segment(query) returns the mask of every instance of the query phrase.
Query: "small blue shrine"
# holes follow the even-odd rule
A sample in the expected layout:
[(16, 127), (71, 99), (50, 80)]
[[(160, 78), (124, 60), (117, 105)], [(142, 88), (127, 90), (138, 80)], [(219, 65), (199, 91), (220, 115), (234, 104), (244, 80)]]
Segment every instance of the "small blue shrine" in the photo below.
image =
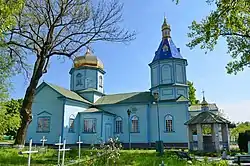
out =
[[(40, 143), (40, 139), (45, 136), (48, 144), (54, 144), (58, 141), (60, 135), (62, 139), (67, 139), (67, 144), (76, 144), (79, 134), (84, 144), (99, 144), (100, 139), (105, 142), (110, 138), (118, 137), (125, 147), (129, 144), (133, 147), (144, 147), (153, 146), (155, 142), (161, 140), (165, 146), (176, 147), (188, 147), (188, 138), (187, 127), (184, 123), (194, 116), (202, 111), (201, 105), (196, 105), (190, 106), (188, 98), (188, 89), (186, 72), (187, 60), (181, 56), (180, 49), (176, 47), (170, 35), (171, 29), (165, 17), (162, 28), (162, 39), (152, 61), (149, 65), (151, 72), (151, 85), (150, 89), (143, 92), (138, 92), (111, 94), (104, 94), (104, 78), (105, 72), (103, 63), (88, 49), (84, 55), (75, 58), (73, 66), (69, 73), (71, 77), (69, 90), (46, 82), (40, 84), (36, 91), (34, 102), (32, 107), (33, 119), (28, 129), (27, 133), (26, 140), (32, 138), (34, 143)], [(208, 104), (209, 111), (218, 111), (216, 104)]]

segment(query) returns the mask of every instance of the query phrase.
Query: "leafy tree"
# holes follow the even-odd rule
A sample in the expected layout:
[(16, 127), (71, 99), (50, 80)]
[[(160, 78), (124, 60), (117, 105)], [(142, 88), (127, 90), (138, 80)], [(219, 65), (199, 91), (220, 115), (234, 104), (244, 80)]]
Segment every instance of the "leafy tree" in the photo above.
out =
[(5, 135), (7, 135), (11, 136), (16, 137), (17, 131), (20, 126), (21, 119), (20, 116), (20, 111), (22, 104), (23, 100), (21, 99), (16, 100), (12, 99), (11, 100), (6, 102), (5, 104), (6, 110), (5, 118), (6, 116), (7, 121), (7, 129), (5, 133)]
[(117, 0), (101, 0), (95, 3), (89, 0), (36, 0), (27, 0), (21, 12), (15, 16), (17, 25), (5, 34), (6, 36), (4, 40), (7, 47), (4, 51), (12, 57), (17, 57), (24, 70), (27, 72), (26, 63), (25, 59), (31, 55), (35, 60), (29, 84), (26, 90), (25, 95), (20, 113), (22, 119), (20, 128), (18, 130), (15, 144), (23, 144), (28, 126), (32, 119), (32, 111), (31, 109), (35, 94), (35, 90), (41, 77), (48, 71), (48, 65), (52, 57), (57, 56), (61, 56), (71, 58), (80, 52), (82, 48), (91, 43), (99, 41), (120, 42), (128, 42), (134, 39), (136, 33), (132, 32), (132, 33), (122, 28), (119, 25), (122, 20), (122, 11), (123, 5)]
[(24, 0), (7, 0), (9, 1), (4, 0), (0, 0), (0, 37), (3, 37), (3, 32), (4, 32), (9, 29), (9, 28), (15, 24), (15, 20), (14, 15), (18, 13), (21, 9), (23, 5)]
[(196, 90), (194, 86), (193, 82), (188, 81), (189, 91), (189, 99), (192, 105), (198, 104), (199, 102), (200, 101), (196, 99), (196, 95), (195, 94)]
[[(232, 73), (236, 74), (240, 71), (243, 71), (245, 67), (250, 67), (250, 9), (250, 0), (205, 0), (209, 4), (216, 4), (216, 9), (212, 12), (200, 22), (193, 21), (191, 26), (189, 27), (191, 31), (188, 35), (192, 40), (187, 44), (191, 49), (199, 45), (201, 49), (205, 49), (207, 53), (207, 51), (212, 51), (220, 38), (224, 38), (226, 40), (228, 48), (228, 52), (231, 56), (233, 60), (227, 64), (226, 69), (227, 69), (227, 73), (232, 74)], [(174, 1), (178, 3), (178, 0), (172, 0)]]
[(239, 134), (240, 133), (244, 133), (246, 131), (250, 130), (250, 122), (244, 122), (236, 124), (236, 127), (232, 129), (231, 130), (230, 134), (235, 138), (237, 138)]
[(5, 134), (6, 135), (13, 136), (15, 137), (17, 130), (20, 126), (21, 119), (20, 116), (20, 110), (22, 103), (22, 99), (19, 99), (17, 100), (12, 99), (3, 103), (0, 109), (0, 136)]

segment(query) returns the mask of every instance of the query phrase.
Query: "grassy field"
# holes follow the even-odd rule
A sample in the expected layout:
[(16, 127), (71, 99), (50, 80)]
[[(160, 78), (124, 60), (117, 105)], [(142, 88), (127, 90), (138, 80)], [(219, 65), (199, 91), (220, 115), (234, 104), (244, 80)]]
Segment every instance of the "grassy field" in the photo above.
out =
[[(163, 160), (165, 165), (172, 166), (183, 166), (187, 165), (202, 166), (206, 165), (207, 166), (215, 166), (220, 164), (218, 163), (207, 163), (203, 162), (193, 161), (193, 164), (189, 164), (184, 160), (178, 159), (178, 157), (174, 155), (174, 153), (170, 151), (166, 151), (164, 156), (158, 157), (154, 150), (124, 150), (120, 152), (120, 158), (116, 166), (158, 166)], [(15, 149), (7, 148), (0, 148), (0, 166), (22, 166), (27, 165), (27, 159), (28, 155), (26, 154), (22, 155), (18, 154), (19, 150)], [(45, 153), (32, 154), (31, 165), (34, 166), (48, 166), (57, 164), (57, 153), (54, 149), (50, 149)], [(90, 160), (91, 154), (94, 151), (83, 149), (82, 152), (82, 158), (86, 161), (79, 164), (75, 164), (75, 166), (79, 165), (98, 166), (100, 165)], [(73, 160), (77, 158), (78, 152), (76, 149), (72, 149), (72, 150), (66, 153), (66, 162), (64, 163), (69, 163)], [(111, 164), (107, 164), (110, 166)], [(219, 166), (225, 166), (224, 165)]]

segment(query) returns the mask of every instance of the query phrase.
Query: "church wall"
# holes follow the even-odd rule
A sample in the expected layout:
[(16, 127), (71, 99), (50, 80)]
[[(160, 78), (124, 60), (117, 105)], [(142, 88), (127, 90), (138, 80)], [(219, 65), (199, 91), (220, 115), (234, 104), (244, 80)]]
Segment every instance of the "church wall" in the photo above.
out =
[(176, 97), (180, 97), (178, 96), (182, 95), (187, 98), (188, 98), (188, 88), (186, 87), (176, 87)]
[(78, 90), (80, 90), (90, 88), (96, 88), (97, 86), (96, 81), (97, 83), (97, 74), (96, 70), (92, 69), (78, 69), (80, 70), (75, 70), (72, 74), (73, 79), (72, 83), (73, 81), (73, 89), (77, 91)]
[(95, 92), (93, 97), (94, 99), (94, 103), (100, 98), (103, 96), (100, 94), (96, 94)]
[[(66, 100), (65, 106), (64, 109), (64, 127), (63, 138), (65, 138), (66, 139), (68, 144), (75, 144), (78, 139), (79, 131), (79, 117), (77, 117), (78, 112), (82, 112), (86, 110), (88, 107), (88, 105), (86, 104), (75, 101)], [(70, 130), (70, 120), (71, 118), (75, 119), (74, 122), (74, 129), (72, 130)]]
[[(101, 137), (101, 130), (102, 114), (100, 113), (80, 113), (80, 119), (79, 128), (79, 132), (81, 136), (81, 141), (82, 139), (83, 144), (100, 144), (99, 140)], [(96, 132), (92, 133), (84, 133), (84, 119), (96, 119)]]
[[(182, 104), (170, 103), (172, 104), (164, 103), (159, 103), (159, 117), (160, 129), (161, 141), (162, 139), (164, 143), (186, 143), (188, 142), (187, 137), (187, 129), (185, 125), (184, 124), (188, 119), (188, 108), (187, 104)], [(153, 104), (155, 105), (151, 105), (150, 112), (150, 123), (151, 121), (150, 130), (150, 139), (152, 143), (153, 143), (158, 140), (158, 126), (157, 109), (157, 105)], [(166, 115), (171, 115), (173, 118), (173, 128), (174, 132), (166, 132), (166, 127), (165, 119)]]
[[(122, 118), (122, 131), (124, 132), (117, 134), (115, 134), (115, 138), (117, 136), (121, 142), (126, 143), (130, 142), (129, 141), (128, 126), (128, 119), (127, 110), (132, 108), (132, 107), (136, 109), (133, 109), (137, 111), (133, 112), (132, 112), (130, 117), (137, 116), (139, 119), (139, 132), (137, 133), (131, 133), (131, 143), (148, 143), (148, 139), (147, 118), (147, 104), (138, 104), (120, 105), (116, 104), (118, 105), (113, 105), (101, 106), (101, 109), (112, 113)], [(114, 124), (113, 127), (115, 127)]]
[[(34, 101), (32, 107), (32, 111), (33, 119), (28, 128), (26, 139), (27, 142), (31, 137), (33, 139), (33, 143), (41, 143), (40, 141), (44, 135), (46, 137), (47, 141), (46, 143), (51, 144), (53, 144), (57, 142), (61, 133), (63, 112), (64, 106), (64, 101), (57, 98), (60, 96), (60, 95), (48, 86), (44, 86), (35, 96)], [(38, 119), (42, 118), (43, 117), (48, 118), (50, 119), (49, 132), (38, 132)]]

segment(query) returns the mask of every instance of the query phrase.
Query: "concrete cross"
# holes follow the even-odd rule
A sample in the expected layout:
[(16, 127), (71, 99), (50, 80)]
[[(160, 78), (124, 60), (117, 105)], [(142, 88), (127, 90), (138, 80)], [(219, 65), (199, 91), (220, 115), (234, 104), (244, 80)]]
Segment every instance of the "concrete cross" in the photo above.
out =
[(79, 134), (79, 137), (78, 142), (75, 142), (79, 145), (78, 148), (79, 148), (78, 151), (79, 149), (78, 154), (79, 160), (80, 162), (81, 150), (81, 144), (84, 142), (81, 142), (81, 138)]
[(28, 154), (28, 166), (30, 166), (31, 159), (31, 155), (32, 153), (36, 153), (39, 151), (32, 151), (32, 139), (30, 139), (29, 144), (29, 151), (25, 151), (21, 153), (24, 154)]
[(165, 166), (164, 162), (163, 160), (161, 164), (158, 165), (161, 166)]
[(64, 144), (62, 143), (61, 142), (61, 136), (59, 136), (59, 142), (54, 145), (58, 146), (58, 166), (60, 165), (60, 154), (61, 150), (60, 152), (61, 146), (62, 145)]
[(44, 147), (44, 145), (47, 140), (47, 138), (46, 140), (44, 135), (40, 141), (42, 142), (42, 147)]
[(63, 148), (58, 151), (62, 151), (63, 153), (62, 158), (62, 162), (61, 166), (64, 166), (65, 155), (65, 151), (69, 151), (71, 149), (67, 149), (65, 148), (66, 144), (66, 139), (64, 139), (63, 144)]

